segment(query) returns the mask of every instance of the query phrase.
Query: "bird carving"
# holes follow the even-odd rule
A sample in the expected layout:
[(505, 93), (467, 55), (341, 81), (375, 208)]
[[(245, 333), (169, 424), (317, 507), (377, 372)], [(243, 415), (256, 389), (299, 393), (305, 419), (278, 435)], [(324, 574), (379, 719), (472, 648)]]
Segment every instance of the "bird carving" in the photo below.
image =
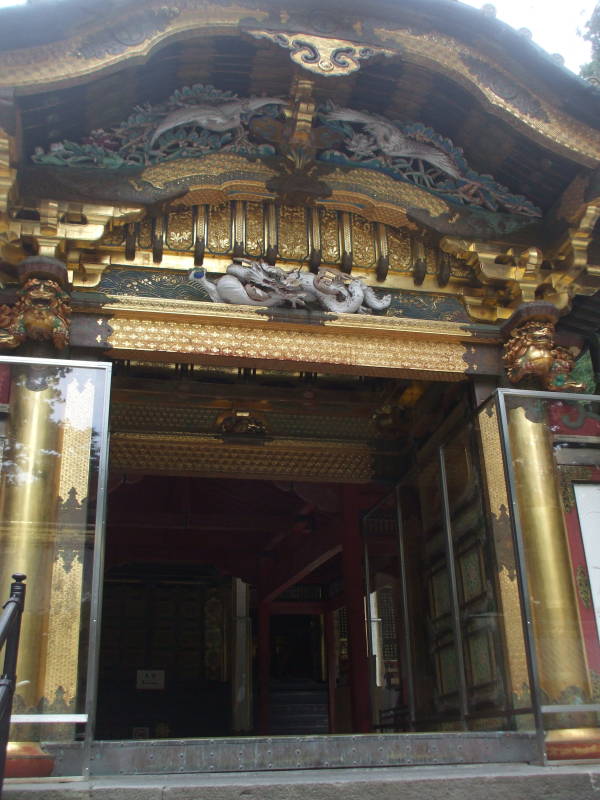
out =
[[(441, 171), (455, 178), (460, 177), (460, 172), (457, 166), (448, 154), (434, 145), (417, 141), (404, 134), (394, 125), (388, 121), (375, 115), (346, 108), (338, 108), (327, 113), (324, 117), (329, 121), (339, 121), (363, 125), (366, 131), (373, 136), (380, 151), (388, 157), (422, 160), (432, 165)], [(364, 151), (364, 142), (362, 146)]]
[(214, 132), (224, 132), (236, 128), (242, 128), (241, 115), (252, 113), (267, 105), (285, 105), (286, 101), (279, 98), (263, 97), (255, 97), (229, 101), (214, 105), (210, 104), (192, 105), (181, 108), (168, 114), (157, 127), (150, 140), (151, 147), (164, 132), (179, 126), (194, 123), (198, 126)]

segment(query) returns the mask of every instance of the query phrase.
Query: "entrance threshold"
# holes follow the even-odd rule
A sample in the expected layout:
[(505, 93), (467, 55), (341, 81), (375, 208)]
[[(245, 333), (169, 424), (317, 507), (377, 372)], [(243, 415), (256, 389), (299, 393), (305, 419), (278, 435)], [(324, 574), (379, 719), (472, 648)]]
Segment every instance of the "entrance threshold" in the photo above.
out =
[(305, 800), (341, 798), (348, 800), (362, 800), (375, 797), (379, 800), (417, 799), (438, 800), (460, 799), (479, 800), (505, 800), (510, 797), (531, 800), (546, 800), (550, 798), (576, 798), (580, 800), (596, 800), (600, 774), (599, 764), (548, 766), (544, 767), (521, 764), (487, 764), (483, 765), (430, 766), (401, 769), (388, 768), (274, 772), (268, 773), (211, 774), (156, 776), (117, 776), (92, 778), (88, 780), (68, 782), (58, 779), (46, 779), (28, 783), (8, 781), (4, 789), (3, 800), (100, 800), (176, 800), (198, 798), (205, 800), (237, 800), (241, 798), (267, 800)]
[[(115, 741), (97, 741), (92, 744), (89, 776), (191, 773), (251, 772), (277, 770), (367, 768), (373, 767), (451, 764), (528, 763), (535, 761), (537, 756), (535, 734), (516, 732), (473, 732), (445, 733), (423, 733), (249, 737), (209, 739)], [(43, 745), (56, 758), (54, 776), (83, 774), (83, 747), (78, 743)]]

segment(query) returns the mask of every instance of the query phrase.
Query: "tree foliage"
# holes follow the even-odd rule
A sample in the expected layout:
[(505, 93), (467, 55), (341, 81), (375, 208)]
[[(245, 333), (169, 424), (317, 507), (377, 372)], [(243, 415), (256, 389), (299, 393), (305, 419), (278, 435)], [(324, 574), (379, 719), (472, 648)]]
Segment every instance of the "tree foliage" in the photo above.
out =
[(591, 43), (592, 47), (592, 60), (581, 68), (581, 76), (589, 80), (590, 79), (595, 83), (600, 84), (600, 3), (598, 3), (595, 8), (590, 19), (586, 25), (586, 30), (582, 37)]

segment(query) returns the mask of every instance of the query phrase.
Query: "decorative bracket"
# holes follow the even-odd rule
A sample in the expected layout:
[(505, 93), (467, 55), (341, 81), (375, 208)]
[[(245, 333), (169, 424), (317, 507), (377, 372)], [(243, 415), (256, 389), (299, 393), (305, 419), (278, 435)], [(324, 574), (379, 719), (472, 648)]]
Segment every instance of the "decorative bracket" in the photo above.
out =
[(588, 261), (588, 250), (596, 224), (600, 218), (600, 198), (597, 198), (583, 206), (576, 218), (569, 226), (561, 241), (550, 254), (550, 258), (553, 264), (560, 268), (552, 272), (551, 281), (556, 291), (564, 291), (569, 287), (574, 288), (576, 293), (593, 294), (599, 289), (596, 280), (589, 289), (585, 286), (587, 273), (597, 279), (600, 275), (600, 270), (592, 268)]
[(560, 246), (551, 254), (545, 254), (537, 247), (527, 248), (462, 240), (445, 236), (440, 243), (442, 251), (452, 254), (470, 265), (484, 288), (465, 297), (471, 316), (490, 322), (508, 318), (520, 304), (543, 300), (561, 311), (567, 310), (574, 294), (587, 292), (579, 281), (587, 269), (587, 250), (595, 223), (600, 216), (600, 204), (589, 203), (581, 217), (578, 225), (570, 227)]
[(289, 50), (292, 61), (305, 69), (322, 76), (333, 77), (345, 76), (360, 69), (360, 61), (379, 55), (392, 56), (394, 51), (384, 48), (357, 44), (346, 40), (330, 38), (301, 32), (295, 33), (288, 33), (264, 30), (249, 30), (249, 34), (257, 38), (267, 39), (285, 49)]
[[(21, 236), (35, 241), (39, 256), (52, 259), (58, 256), (69, 262), (69, 269), (74, 271), (73, 281), (75, 285), (94, 285), (98, 282), (106, 264), (94, 264), (94, 270), (85, 269), (82, 277), (77, 274), (80, 270), (80, 250), (69, 248), (69, 242), (95, 242), (101, 238), (110, 222), (118, 219), (121, 223), (138, 219), (143, 216), (143, 209), (139, 207), (121, 207), (92, 204), (66, 203), (47, 199), (39, 200), (37, 209), (39, 220), (11, 218), (6, 216), (3, 234), (4, 243), (0, 243), (0, 257), (9, 264), (16, 265), (25, 255), (20, 245)], [(90, 284), (90, 271), (96, 274)]]

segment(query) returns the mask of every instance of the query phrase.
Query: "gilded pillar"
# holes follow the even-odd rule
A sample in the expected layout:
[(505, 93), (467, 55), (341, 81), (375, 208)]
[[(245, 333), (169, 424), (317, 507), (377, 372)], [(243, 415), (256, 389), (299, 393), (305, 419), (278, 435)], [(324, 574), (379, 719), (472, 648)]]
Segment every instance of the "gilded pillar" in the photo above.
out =
[[(18, 682), (14, 710), (21, 713), (47, 710), (57, 699), (64, 700), (64, 689), (75, 695), (78, 640), (68, 651), (75, 656), (74, 676), (68, 688), (63, 673), (48, 685), (49, 665), (59, 655), (66, 657), (64, 625), (57, 631), (53, 618), (55, 607), (57, 554), (65, 547), (61, 532), (65, 489), (65, 469), (78, 449), (69, 445), (68, 395), (63, 372), (50, 364), (15, 364), (10, 366), (10, 391), (0, 483), (0, 592), (9, 589), (11, 573), (22, 572), (27, 575), (28, 592), (23, 619), (17, 669)], [(21, 286), (16, 304), (11, 308), (3, 307), (4, 328), (0, 329), (0, 349), (12, 350), (26, 346), (28, 356), (49, 356), (68, 343), (68, 314), (67, 273), (65, 265), (53, 258), (31, 257), (16, 268)], [(88, 445), (84, 462), (86, 495), (90, 451)], [(31, 737), (31, 732), (19, 727), (15, 735)]]
[[(509, 435), (523, 540), (541, 688), (547, 703), (576, 703), (589, 700), (590, 688), (574, 585), (567, 537), (558, 486), (551, 433), (544, 402), (524, 395), (516, 399), (507, 398)], [(551, 303), (536, 301), (521, 306), (506, 323), (503, 330), (506, 340), (504, 359), (509, 381), (514, 384), (523, 382), (525, 387), (555, 391), (576, 391), (583, 388), (569, 378), (575, 360), (570, 352), (556, 343), (555, 325), (560, 313)], [(586, 724), (580, 715), (574, 724)], [(560, 727), (567, 721), (556, 717)]]
[(550, 703), (582, 702), (589, 699), (590, 689), (584, 653), (565, 527), (557, 484), (550, 430), (543, 407), (534, 399), (519, 398), (518, 403), (509, 408), (509, 432), (524, 545), (541, 689)]
[(27, 575), (28, 593), (22, 624), (17, 673), (19, 683), (16, 693), (17, 708), (21, 711), (35, 711), (44, 697), (44, 680), (48, 641), (49, 599), (57, 524), (58, 502), (57, 494), (60, 463), (58, 449), (59, 427), (53, 416), (56, 382), (46, 369), (31, 365), (12, 367), (8, 446), (3, 465), (0, 501), (1, 534), (0, 547), (0, 586), (7, 592), (12, 572), (22, 572)]
[[(517, 580), (517, 571), (509, 513), (508, 491), (505, 478), (500, 435), (496, 411), (493, 404), (489, 403), (479, 412), (478, 422), (481, 452), (486, 481), (487, 503), (489, 510), (494, 549), (496, 557), (499, 601), (502, 617), (502, 628), (506, 660), (507, 681), (513, 707), (517, 709), (531, 706), (530, 684), (521, 614), (521, 605)], [(515, 724), (518, 729), (531, 727), (531, 721), (523, 715), (516, 715)]]

